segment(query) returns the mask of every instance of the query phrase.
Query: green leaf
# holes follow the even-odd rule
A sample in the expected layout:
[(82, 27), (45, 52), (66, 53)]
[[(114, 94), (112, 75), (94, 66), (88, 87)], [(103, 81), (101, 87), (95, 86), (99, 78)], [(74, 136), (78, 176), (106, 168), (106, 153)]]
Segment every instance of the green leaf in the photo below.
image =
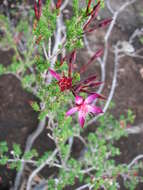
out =
[(37, 102), (32, 102), (32, 108), (35, 109), (33, 110), (37, 112), (40, 111), (40, 108)]
[(0, 160), (0, 165), (6, 165), (8, 160), (8, 157), (6, 156), (2, 156)]
[(8, 152), (8, 147), (7, 142), (3, 141), (4, 142), (0, 142), (0, 154), (2, 154)]
[(22, 153), (21, 149), (19, 144), (13, 144), (13, 150), (15, 155), (19, 157)]

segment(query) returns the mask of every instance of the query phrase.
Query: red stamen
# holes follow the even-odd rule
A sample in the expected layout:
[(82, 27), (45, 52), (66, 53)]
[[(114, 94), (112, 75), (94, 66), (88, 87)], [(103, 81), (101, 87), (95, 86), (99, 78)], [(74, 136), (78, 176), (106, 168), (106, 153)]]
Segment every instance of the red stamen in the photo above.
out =
[(87, 33), (93, 32), (95, 30), (102, 27), (106, 27), (112, 20), (113, 19), (107, 19), (103, 21), (102, 21), (96, 26), (84, 32), (84, 34)]
[(91, 15), (92, 18), (94, 19), (97, 15), (100, 8), (100, 0), (93, 8), (91, 12), (91, 13), (88, 14)]
[(89, 8), (91, 4), (92, 0), (89, 0), (88, 3), (86, 11), (86, 16), (89, 12)]
[(90, 16), (91, 16), (87, 23), (84, 25), (83, 30), (85, 30), (93, 19), (97, 16), (98, 11), (100, 7), (100, 1), (93, 7), (92, 11), (87, 15)]
[(91, 58), (88, 63), (81, 68), (80, 74), (86, 71), (87, 67), (89, 67), (89, 66), (92, 62), (103, 54), (103, 50), (101, 49), (97, 51)]
[(62, 3), (62, 0), (58, 0), (56, 4), (56, 9), (59, 9)]
[(42, 4), (41, 0), (38, 0), (38, 6), (36, 0), (35, 1), (34, 7), (35, 15), (36, 19), (39, 20), (41, 16), (42, 10)]
[(92, 75), (94, 76), (89, 77), (83, 81), (83, 84), (87, 84), (92, 81), (95, 80), (96, 80), (97, 76), (96, 75)]
[(65, 57), (67, 56), (63, 57), (61, 55), (60, 66), (62, 66), (67, 57)]
[(96, 75), (94, 75), (88, 78), (83, 81), (82, 81), (76, 85), (72, 87), (74, 88), (74, 90), (79, 92), (84, 86), (85, 85), (89, 85), (87, 84), (96, 79)]
[(104, 27), (109, 24), (112, 20), (113, 19), (108, 19), (101, 21), (98, 25), (98, 27)]
[(90, 23), (92, 19), (92, 18), (91, 16), (87, 23), (83, 26), (83, 30), (85, 30), (88, 26)]
[(75, 62), (76, 56), (76, 51), (75, 50), (71, 53), (69, 61), (69, 67), (68, 76), (71, 77), (71, 75), (73, 67), (73, 63)]
[(64, 91), (72, 88), (72, 78), (69, 78), (64, 76), (59, 80), (58, 84), (60, 88), (61, 91), (63, 92)]
[(37, 18), (37, 21), (39, 16), (37, 15), (39, 15), (38, 10), (38, 9), (37, 5), (36, 0), (35, 1), (34, 8), (36, 20)]
[(91, 92), (87, 90), (82, 89), (81, 92), (84, 92), (90, 94), (95, 94), (99, 97), (97, 98), (104, 99), (105, 101), (106, 97), (100, 94), (93, 92)]
[(96, 82), (83, 86), (83, 88), (94, 87), (98, 86), (104, 83), (102, 82)]
[(40, 0), (38, 1), (39, 9), (39, 16), (38, 14), (39, 18), (40, 19), (42, 12), (42, 1)]

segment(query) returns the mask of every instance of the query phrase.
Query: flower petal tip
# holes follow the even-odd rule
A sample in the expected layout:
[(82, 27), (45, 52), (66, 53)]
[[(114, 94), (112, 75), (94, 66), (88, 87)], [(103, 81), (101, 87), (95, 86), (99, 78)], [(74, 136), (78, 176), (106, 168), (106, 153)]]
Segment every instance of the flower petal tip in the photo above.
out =
[(60, 75), (58, 73), (51, 69), (48, 69), (48, 70), (53, 77), (57, 80), (59, 81), (60, 79)]

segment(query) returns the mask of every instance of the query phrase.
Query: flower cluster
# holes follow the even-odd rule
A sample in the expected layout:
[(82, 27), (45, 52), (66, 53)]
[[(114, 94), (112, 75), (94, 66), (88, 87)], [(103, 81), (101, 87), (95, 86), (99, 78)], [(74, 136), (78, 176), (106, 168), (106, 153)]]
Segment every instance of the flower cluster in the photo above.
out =
[[(98, 86), (102, 83), (100, 82), (96, 82), (96, 75), (91, 76), (82, 81), (80, 81), (76, 83), (73, 84), (73, 80), (74, 78), (72, 73), (73, 69), (73, 65), (75, 61), (76, 57), (76, 51), (73, 51), (70, 56), (68, 64), (68, 76), (65, 76), (65, 75), (63, 72), (62, 75), (58, 74), (58, 73), (51, 69), (49, 69), (50, 74), (58, 81), (58, 84), (61, 91), (62, 92), (66, 90), (70, 90), (73, 94), (75, 96), (79, 94), (80, 92), (84, 92), (90, 94), (96, 93), (94, 92), (89, 91), (89, 88)], [(80, 70), (80, 74), (86, 71), (86, 70), (92, 62), (100, 56), (101, 56), (102, 52), (103, 52), (102, 50), (98, 50), (91, 58), (87, 64), (83, 66)], [(103, 97), (100, 95), (98, 95), (98, 97)], [(65, 57), (64, 60), (66, 59)]]
[[(66, 76), (65, 73), (60, 74), (53, 70), (54, 69), (49, 69), (49, 73), (56, 79), (61, 92), (67, 91), (67, 90), (72, 92), (72, 93), (75, 97), (75, 107), (71, 108), (66, 114), (66, 116), (70, 116), (76, 112), (78, 112), (79, 124), (83, 127), (85, 122), (85, 118), (87, 114), (91, 113), (92, 114), (98, 114), (103, 113), (102, 109), (98, 107), (92, 105), (92, 104), (96, 98), (104, 99), (104, 96), (100, 95), (93, 91), (91, 91), (91, 88), (94, 88), (100, 85), (103, 82), (96, 81), (96, 75), (91, 76), (86, 78), (85, 80), (77, 81), (75, 83), (74, 77), (73, 70), (76, 58), (76, 50), (74, 50), (70, 55), (65, 57), (61, 59), (61, 61), (60, 65), (62, 65), (65, 60), (67, 61), (68, 65), (68, 73)], [(91, 10), (91, 5), (92, 1), (90, 0), (88, 2), (88, 3), (85, 16), (87, 17), (87, 20), (83, 26), (83, 34), (91, 32), (97, 29), (98, 28), (103, 27), (110, 23), (112, 19), (108, 19), (101, 21), (92, 28), (89, 28), (90, 23), (96, 18), (100, 7), (100, 0)], [(104, 50), (100, 49), (91, 57), (87, 64), (86, 64), (81, 68), (79, 73), (80, 75), (86, 71), (90, 64), (102, 55), (103, 51)], [(59, 0), (58, 0), (56, 4), (56, 9), (59, 9), (63, 1)], [(85, 99), (81, 97), (80, 93), (87, 93), (88, 97)]]
[[(78, 111), (80, 113), (78, 114), (80, 126), (83, 127), (85, 122), (85, 118), (88, 113), (97, 114), (102, 113), (102, 112), (101, 108), (94, 106), (91, 105), (96, 98), (99, 98), (104, 99), (104, 96), (100, 95), (95, 92), (90, 91), (90, 88), (93, 88), (100, 85), (102, 83), (98, 81), (96, 81), (96, 75), (91, 76), (82, 81), (80, 81), (76, 83), (73, 84), (73, 75), (72, 73), (73, 69), (73, 65), (75, 61), (76, 57), (76, 51), (73, 51), (70, 56), (68, 64), (68, 76), (65, 76), (65, 74), (63, 72), (62, 75), (58, 74), (58, 73), (51, 69), (49, 69), (49, 73), (58, 81), (57, 83), (61, 91), (62, 92), (68, 90), (72, 92), (75, 97), (75, 102), (76, 106), (68, 111), (66, 115), (67, 116), (71, 115), (76, 112)], [(98, 57), (102, 55), (102, 50), (98, 50), (91, 58), (88, 63), (81, 68), (80, 73), (80, 74), (86, 71), (86, 70), (93, 61)], [(85, 100), (79, 95), (82, 92), (89, 94), (89, 95)], [(62, 65), (63, 61), (63, 59), (61, 63)], [(66, 59), (65, 57), (64, 60)]]

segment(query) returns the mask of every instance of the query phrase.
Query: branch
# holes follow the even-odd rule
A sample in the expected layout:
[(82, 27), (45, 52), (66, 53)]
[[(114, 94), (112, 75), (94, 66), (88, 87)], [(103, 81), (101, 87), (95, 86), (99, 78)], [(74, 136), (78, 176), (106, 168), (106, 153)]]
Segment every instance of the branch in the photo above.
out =
[(61, 5), (60, 10), (60, 11), (64, 10), (67, 5), (68, 5), (69, 1), (70, 0), (65, 0), (63, 4)]
[[(105, 48), (103, 58), (101, 62), (103, 64), (99, 64), (101, 65), (101, 80), (103, 83), (99, 88), (99, 90), (97, 92), (100, 94), (102, 91), (104, 87), (106, 75), (106, 66), (108, 57), (109, 49), (109, 39), (111, 36), (111, 34), (117, 19), (119, 15), (122, 11), (130, 5), (136, 2), (136, 0), (130, 0), (132, 1), (128, 1), (125, 3), (115, 12), (114, 13), (111, 24), (110, 25), (108, 29), (104, 39), (105, 41)], [(119, 63), (118, 58), (119, 58), (117, 54), (116, 55), (117, 51), (115, 54), (115, 60), (114, 58), (115, 62), (114, 73), (112, 85), (111, 90), (108, 97), (107, 101), (104, 108), (103, 107), (103, 111), (105, 111), (106, 112), (108, 108), (112, 98), (113, 97), (116, 85), (117, 77), (117, 75), (118, 61)], [(95, 117), (87, 123), (87, 126), (90, 125), (96, 121), (99, 116), (97, 116)]]
[[(109, 49), (108, 45), (109, 47), (109, 39), (111, 35), (113, 29), (117, 19), (120, 13), (124, 11), (124, 9), (128, 7), (130, 5), (136, 2), (136, 0), (132, 0), (130, 1), (129, 1), (125, 3), (120, 7), (118, 11), (114, 12), (114, 13), (111, 24), (110, 25), (108, 29), (104, 39), (105, 41), (105, 49), (103, 57), (103, 71), (104, 73), (101, 75), (103, 76), (102, 79), (103, 83), (105, 80), (106, 74), (105, 75), (105, 69), (107, 61)], [(101, 86), (99, 92), (100, 93), (103, 89), (104, 87), (104, 82), (102, 86), (101, 84)]]
[(28, 180), (26, 190), (31, 190), (32, 181), (35, 176), (48, 164), (51, 162), (57, 153), (58, 151), (59, 150), (55, 149), (51, 156), (43, 163), (37, 168), (33, 171)]
[(143, 154), (139, 155), (133, 159), (129, 165), (128, 164), (128, 169), (130, 169), (138, 160), (143, 159)]
[(43, 50), (46, 60), (49, 60), (49, 57), (46, 50), (45, 44), (43, 42), (42, 46)]
[[(114, 94), (117, 82), (117, 74), (119, 62), (119, 57), (118, 42), (116, 46), (115, 45), (115, 50), (114, 54), (115, 52), (114, 63), (115, 63), (113, 77), (111, 88), (108, 98), (104, 107), (103, 110), (104, 113), (103, 114), (106, 112), (109, 106)], [(87, 125), (91, 125), (92, 123), (96, 121), (99, 116), (97, 116), (95, 117), (88, 122)]]
[[(26, 142), (26, 146), (25, 149), (24, 154), (30, 151), (31, 148), (34, 142), (42, 132), (44, 129), (46, 121), (46, 119), (45, 119), (41, 121), (40, 121), (37, 128), (33, 133), (29, 135)], [(16, 176), (16, 177), (14, 185), (14, 190), (19, 190), (19, 185), (20, 187), (21, 180), (23, 173), (25, 165), (25, 162), (23, 162), (19, 171)]]
[(137, 126), (132, 126), (128, 128), (125, 129), (128, 134), (139, 134), (143, 133), (143, 123)]
[[(63, 30), (65, 30), (64, 24), (63, 21), (63, 16), (61, 12), (57, 18), (57, 30), (55, 36), (55, 41), (54, 46), (52, 52), (52, 54), (50, 58), (50, 68), (53, 69), (54, 69), (55, 64), (57, 57), (57, 56), (59, 52), (59, 47), (61, 44), (62, 46), (65, 40), (63, 40), (62, 34)], [(52, 79), (52, 78), (51, 74), (48, 74), (47, 84), (50, 84)]]
[(105, 1), (107, 7), (109, 11), (113, 14), (114, 14), (114, 11), (111, 6), (110, 0), (106, 0), (108, 1)]
[(84, 184), (86, 185), (82, 185), (82, 186), (75, 189), (76, 190), (82, 190), (86, 188), (89, 188), (90, 186), (90, 184)]

